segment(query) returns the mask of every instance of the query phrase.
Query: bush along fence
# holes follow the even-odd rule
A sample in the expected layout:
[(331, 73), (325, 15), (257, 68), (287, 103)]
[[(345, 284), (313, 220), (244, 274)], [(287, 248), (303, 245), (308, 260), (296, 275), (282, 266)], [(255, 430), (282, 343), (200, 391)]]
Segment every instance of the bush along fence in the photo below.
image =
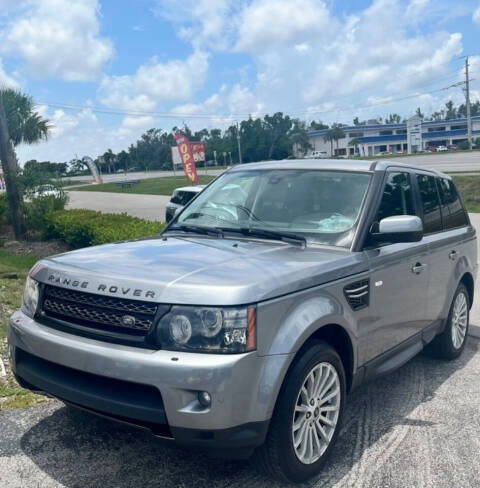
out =
[(91, 210), (78, 209), (55, 211), (46, 216), (46, 238), (61, 238), (73, 247), (76, 248), (138, 238), (156, 236), (163, 230), (166, 224), (157, 222), (148, 221), (125, 214), (109, 214)]

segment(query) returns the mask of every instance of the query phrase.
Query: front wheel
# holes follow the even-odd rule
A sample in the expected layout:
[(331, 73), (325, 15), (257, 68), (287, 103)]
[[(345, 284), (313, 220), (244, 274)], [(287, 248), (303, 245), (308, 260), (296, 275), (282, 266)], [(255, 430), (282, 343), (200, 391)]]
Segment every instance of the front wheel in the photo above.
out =
[(428, 349), (435, 355), (447, 360), (454, 359), (460, 356), (465, 346), (469, 325), (469, 313), (470, 307), (469, 298), (469, 294), (465, 286), (461, 283), (458, 287), (453, 298), (446, 324), (444, 331), (433, 340)]
[(282, 481), (301, 482), (319, 473), (325, 462), (337, 438), (344, 410), (346, 391), (345, 373), (341, 359), (332, 347), (322, 342), (316, 342), (311, 345), (293, 365), (282, 387), (272, 419), (265, 444), (256, 450), (253, 460), (266, 474)]

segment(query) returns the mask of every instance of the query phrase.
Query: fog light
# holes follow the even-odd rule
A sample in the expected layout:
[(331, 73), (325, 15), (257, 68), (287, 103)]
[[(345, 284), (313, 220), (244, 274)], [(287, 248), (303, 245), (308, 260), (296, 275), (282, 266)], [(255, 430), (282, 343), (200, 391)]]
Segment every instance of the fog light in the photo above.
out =
[(210, 407), (211, 403), (211, 396), (208, 392), (204, 391), (198, 393), (198, 400), (200, 404), (204, 407)]

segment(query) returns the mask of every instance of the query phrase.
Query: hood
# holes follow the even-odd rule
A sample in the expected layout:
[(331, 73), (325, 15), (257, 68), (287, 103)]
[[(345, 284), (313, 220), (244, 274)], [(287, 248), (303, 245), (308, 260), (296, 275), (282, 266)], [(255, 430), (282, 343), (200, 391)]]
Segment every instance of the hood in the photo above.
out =
[(163, 237), (152, 239), (126, 242), (87, 248), (55, 256), (39, 262), (31, 274), (39, 281), (82, 291), (126, 298), (176, 304), (219, 305), (238, 305), (262, 301), (314, 286), (365, 270), (367, 266), (359, 254), (338, 248), (302, 247), (274, 241), (218, 239), (198, 237)]

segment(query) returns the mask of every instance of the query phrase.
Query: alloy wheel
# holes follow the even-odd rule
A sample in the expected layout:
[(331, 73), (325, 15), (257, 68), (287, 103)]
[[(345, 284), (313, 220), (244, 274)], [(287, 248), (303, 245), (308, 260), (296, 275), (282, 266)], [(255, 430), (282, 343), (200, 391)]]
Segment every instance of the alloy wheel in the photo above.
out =
[(467, 329), (468, 321), (468, 304), (467, 299), (464, 293), (460, 292), (457, 296), (454, 303), (451, 320), (452, 324), (451, 331), (452, 335), (452, 339), (453, 345), (455, 349), (460, 349), (465, 339)]
[(306, 377), (298, 394), (293, 416), (292, 429), (292, 440), (295, 453), (300, 462), (304, 464), (313, 464), (320, 458), (326, 450), (335, 432), (339, 417), (341, 402), (341, 386), (339, 376), (332, 364), (325, 362), (321, 362), (313, 367)]

